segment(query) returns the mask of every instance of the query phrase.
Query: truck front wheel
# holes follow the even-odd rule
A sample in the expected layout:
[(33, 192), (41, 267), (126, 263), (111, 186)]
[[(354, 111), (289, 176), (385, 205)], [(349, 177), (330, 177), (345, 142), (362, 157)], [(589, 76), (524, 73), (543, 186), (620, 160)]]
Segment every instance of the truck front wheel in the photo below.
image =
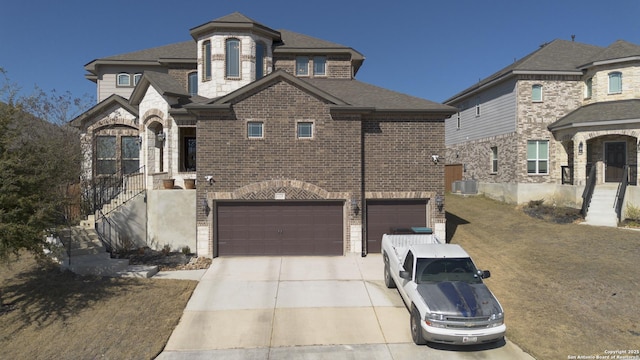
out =
[(422, 320), (419, 312), (413, 305), (412, 307), (410, 322), (410, 327), (411, 331), (412, 339), (416, 345), (423, 345), (427, 343), (422, 334), (422, 330), (421, 325)]
[(387, 288), (396, 288), (396, 285), (390, 273), (389, 267), (386, 263), (384, 269), (384, 281)]

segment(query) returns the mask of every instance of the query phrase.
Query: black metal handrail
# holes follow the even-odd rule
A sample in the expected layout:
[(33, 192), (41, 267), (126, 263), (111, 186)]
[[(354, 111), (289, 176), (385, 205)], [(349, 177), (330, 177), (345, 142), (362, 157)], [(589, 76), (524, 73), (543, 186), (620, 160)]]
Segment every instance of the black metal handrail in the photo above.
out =
[[(113, 240), (112, 231), (115, 227), (115, 225), (108, 216), (107, 216), (100, 210), (98, 210), (98, 218), (95, 223), (95, 229), (99, 239), (106, 248), (107, 252), (113, 255), (117, 244), (114, 244)], [(116, 235), (118, 235), (117, 230), (116, 231)]]
[(124, 199), (123, 203), (144, 191), (144, 175), (145, 165), (133, 172), (124, 174), (120, 171), (115, 174), (95, 178), (85, 184), (82, 194), (82, 206), (84, 215), (94, 214), (124, 191), (131, 190), (130, 196)]
[(581, 212), (582, 216), (586, 216), (593, 194), (595, 188), (596, 180), (596, 166), (590, 166), (590, 164), (587, 164), (587, 167), (590, 168), (587, 179), (585, 188), (582, 195), (583, 201)]
[(620, 183), (619, 183), (615, 200), (614, 205), (618, 221), (621, 221), (622, 207), (627, 187), (629, 183), (629, 177), (628, 179), (629, 171), (629, 165), (624, 165), (622, 177)]

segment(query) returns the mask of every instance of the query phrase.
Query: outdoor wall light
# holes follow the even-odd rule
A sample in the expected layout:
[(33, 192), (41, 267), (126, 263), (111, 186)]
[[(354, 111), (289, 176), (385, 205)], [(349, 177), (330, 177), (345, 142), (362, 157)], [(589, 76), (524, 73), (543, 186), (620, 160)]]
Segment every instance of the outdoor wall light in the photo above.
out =
[(434, 164), (437, 164), (439, 162), (440, 158), (440, 156), (436, 154), (432, 155), (431, 154), (431, 158)]
[(351, 206), (353, 211), (356, 216), (359, 214), (360, 208), (359, 208), (357, 199), (351, 199)]
[(143, 139), (141, 135), (139, 135), (136, 140), (136, 143), (139, 144), (137, 145), (141, 147), (142, 145)]
[(156, 136), (157, 141), (162, 142), (166, 139), (166, 135), (163, 131), (159, 132)]
[(210, 175), (209, 176), (205, 176), (206, 181), (210, 184), (208, 185), (214, 185), (212, 184), (216, 181), (212, 178), (214, 177)]
[(439, 212), (442, 212), (444, 204), (444, 197), (438, 194), (436, 194), (435, 201), (436, 207), (437, 207)]
[(578, 146), (578, 152), (581, 156), (583, 154), (584, 146), (583, 142), (581, 141)]
[(202, 206), (203, 212), (204, 212), (206, 216), (208, 216), (210, 211), (210, 206), (209, 208), (208, 201), (205, 199), (203, 199), (202, 202)]

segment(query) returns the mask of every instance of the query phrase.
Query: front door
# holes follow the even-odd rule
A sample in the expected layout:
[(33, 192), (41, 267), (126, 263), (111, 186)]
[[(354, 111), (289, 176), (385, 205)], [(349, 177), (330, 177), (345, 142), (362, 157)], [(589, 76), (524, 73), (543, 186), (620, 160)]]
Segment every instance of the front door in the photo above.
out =
[(623, 168), (626, 162), (626, 142), (607, 142), (605, 145), (605, 182), (620, 182), (623, 174)]

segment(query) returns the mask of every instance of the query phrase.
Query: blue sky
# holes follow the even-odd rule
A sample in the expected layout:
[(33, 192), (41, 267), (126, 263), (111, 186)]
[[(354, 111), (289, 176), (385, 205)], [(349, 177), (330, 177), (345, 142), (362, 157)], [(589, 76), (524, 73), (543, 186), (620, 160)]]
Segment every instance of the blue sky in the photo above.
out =
[(0, 8), (0, 67), (4, 68), (10, 80), (29, 93), (37, 86), (45, 90), (68, 91), (78, 97), (84, 94), (95, 95), (95, 84), (84, 78), (84, 65), (95, 59), (183, 41), (191, 40), (189, 29), (237, 11), (273, 29), (285, 29), (352, 47), (363, 54), (367, 59), (357, 75), (358, 80), (400, 92), (440, 102), (498, 70), (536, 50), (541, 44), (557, 39), (570, 40), (572, 34), (576, 34), (576, 41), (606, 47), (620, 38), (640, 45), (640, 0), (543, 0), (533, 1), (501, 0), (385, 1), (327, 0), (319, 2), (272, 0), (197, 1), (133, 0), (90, 1), (8, 0)]

